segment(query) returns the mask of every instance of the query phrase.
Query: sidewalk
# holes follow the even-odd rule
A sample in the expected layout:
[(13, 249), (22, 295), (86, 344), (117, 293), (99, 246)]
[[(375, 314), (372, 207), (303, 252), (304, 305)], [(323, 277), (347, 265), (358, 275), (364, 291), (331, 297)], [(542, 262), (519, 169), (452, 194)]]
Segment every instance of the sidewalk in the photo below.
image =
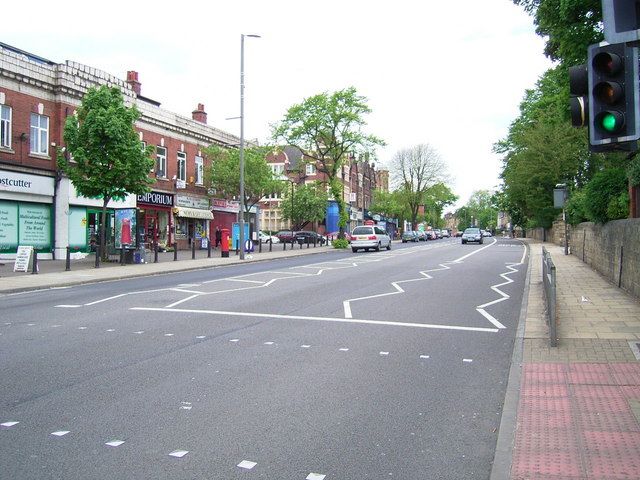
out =
[(525, 314), (524, 332), (516, 342), (521, 341), (522, 362), (520, 371), (519, 396), (510, 474), (508, 478), (520, 480), (567, 479), (640, 479), (640, 362), (632, 350), (640, 346), (640, 302), (611, 284), (572, 254), (565, 257), (563, 247), (544, 243), (556, 266), (557, 281), (558, 347), (549, 347), (542, 279), (542, 243), (528, 240), (530, 248), (530, 282)]
[(211, 249), (211, 258), (207, 258), (207, 250), (197, 250), (193, 260), (191, 251), (178, 251), (178, 260), (174, 262), (174, 252), (158, 252), (158, 263), (154, 263), (154, 254), (147, 252), (145, 264), (132, 264), (120, 265), (118, 261), (100, 263), (99, 268), (95, 268), (95, 255), (91, 254), (80, 260), (71, 260), (71, 271), (66, 271), (66, 259), (58, 260), (38, 260), (39, 273), (24, 272), (13, 272), (14, 260), (0, 260), (0, 295), (23, 291), (66, 286), (175, 272), (233, 265), (235, 264), (269, 260), (325, 252), (339, 251), (330, 246), (303, 246), (302, 248), (297, 244), (291, 250), (291, 244), (287, 244), (286, 251), (283, 250), (283, 244), (273, 244), (271, 253), (268, 245), (263, 245), (260, 253), (257, 247), (254, 252), (245, 254), (245, 260), (241, 260), (235, 251), (230, 251), (228, 259), (221, 257), (220, 249)]

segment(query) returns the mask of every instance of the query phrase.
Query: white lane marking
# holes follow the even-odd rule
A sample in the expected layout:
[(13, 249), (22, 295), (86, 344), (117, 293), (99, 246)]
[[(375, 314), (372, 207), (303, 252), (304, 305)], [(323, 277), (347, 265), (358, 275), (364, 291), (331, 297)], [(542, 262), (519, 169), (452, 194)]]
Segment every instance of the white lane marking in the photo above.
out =
[(65, 435), (71, 432), (69, 431), (54, 431), (56, 432), (52, 432), (51, 435), (60, 437)]
[(523, 255), (520, 261), (520, 264), (523, 264), (526, 256), (527, 251), (526, 247), (524, 243), (522, 243), (523, 249)]
[(206, 292), (191, 290), (184, 289), (178, 288), (171, 288), (170, 291), (185, 293), (201, 294), (206, 293)]
[(195, 337), (197, 339), (204, 339), (207, 337), (204, 335), (200, 335)]
[(128, 295), (128, 293), (123, 293), (125, 294), (121, 294), (114, 296), (108, 297), (103, 299), (88, 303), (84, 304), (86, 306), (90, 306), (94, 305), (111, 300), (117, 299), (122, 297)]
[(472, 363), (473, 361), (473, 359), (463, 359), (463, 363)]
[(311, 346), (312, 345), (308, 345), (304, 344), (306, 345), (301, 345), (301, 348), (310, 348)]
[(171, 308), (175, 306), (180, 304), (197, 297), (199, 296), (199, 294), (195, 294), (175, 302), (171, 304), (166, 306), (166, 308)]
[(420, 355), (420, 358), (423, 359), (428, 359), (431, 357), (428, 355)]
[(89, 327), (83, 326), (79, 327), (78, 326), (78, 330), (85, 330)]
[(264, 345), (274, 345), (274, 342), (270, 341), (266, 341), (268, 342), (264, 342)]
[(463, 256), (453, 261), (453, 263), (457, 263), (461, 262), (467, 258), (478, 253), (479, 252), (492, 246), (498, 241), (494, 238), (492, 243), (491, 243), (484, 247), (475, 250), (466, 255)]
[(340, 348), (339, 351), (345, 352), (349, 350), (348, 348)]
[(78, 308), (82, 306), (82, 305), (63, 304), (62, 304), (60, 305), (55, 305), (55, 308)]
[(176, 450), (172, 452), (167, 455), (177, 458), (181, 458), (190, 452), (183, 450)]
[(360, 324), (377, 325), (432, 329), (436, 329), (496, 333), (500, 330), (494, 328), (472, 327), (415, 323), (371, 320), (359, 319), (351, 319), (327, 317), (298, 316), (290, 315), (267, 314), (244, 312), (221, 311), (211, 310), (181, 309), (172, 309), (149, 307), (133, 307), (129, 310), (140, 311), (149, 311), (173, 313), (195, 313), (211, 315), (247, 317), (284, 319), (289, 320), (302, 320)]
[(132, 333), (136, 334), (142, 334), (145, 332), (143, 331), (136, 331)]
[(120, 440), (112, 440), (110, 441), (105, 443), (105, 445), (112, 447), (116, 447), (120, 446), (125, 443), (124, 441)]
[(0, 424), (0, 426), (9, 428), (14, 426), (21, 422), (18, 421), (8, 421), (10, 422), (5, 422)]
[(242, 460), (237, 466), (237, 467), (249, 470), (253, 468), (257, 465), (257, 462), (247, 461), (249, 460)]
[(314, 473), (310, 473), (306, 478), (306, 480), (324, 480), (326, 476), (326, 475)]
[(181, 284), (177, 285), (177, 288), (181, 288), (198, 287), (202, 285), (199, 283), (183, 283), (185, 284)]
[(493, 324), (500, 329), (506, 328), (503, 324), (485, 310), (486, 307), (502, 302), (510, 298), (510, 296), (498, 288), (502, 286), (507, 285), (515, 281), (507, 276), (519, 272), (513, 265), (521, 265), (514, 263), (507, 263), (506, 267), (509, 271), (499, 275), (506, 281), (489, 287), (495, 292), (497, 293), (502, 297), (495, 300), (477, 306), (475, 309)]
[(175, 335), (172, 333), (167, 333), (163, 335), (166, 337), (171, 337)]
[(262, 284), (266, 283), (264, 281), (252, 280), (245, 279), (234, 277), (229, 277), (231, 278), (221, 279), (224, 280), (231, 281), (249, 283)]
[(239, 342), (239, 339), (231, 339), (228, 341), (233, 342)]
[(379, 354), (382, 356), (388, 356), (389, 354), (389, 352), (385, 351), (381, 351)]

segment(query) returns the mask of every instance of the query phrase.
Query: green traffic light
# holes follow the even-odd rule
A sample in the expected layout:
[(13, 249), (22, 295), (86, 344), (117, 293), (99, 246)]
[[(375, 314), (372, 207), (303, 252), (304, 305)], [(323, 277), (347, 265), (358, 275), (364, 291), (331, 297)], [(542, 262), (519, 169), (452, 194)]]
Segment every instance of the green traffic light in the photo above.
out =
[(619, 126), (618, 126), (616, 117), (612, 114), (611, 113), (607, 113), (602, 117), (601, 122), (603, 129), (609, 132), (614, 132), (618, 130)]

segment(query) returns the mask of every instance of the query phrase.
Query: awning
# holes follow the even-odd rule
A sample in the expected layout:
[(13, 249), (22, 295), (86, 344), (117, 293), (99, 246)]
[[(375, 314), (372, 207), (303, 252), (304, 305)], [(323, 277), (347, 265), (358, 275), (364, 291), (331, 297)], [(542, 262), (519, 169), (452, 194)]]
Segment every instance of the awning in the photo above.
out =
[(191, 218), (212, 220), (214, 218), (212, 212), (208, 210), (184, 207), (176, 207), (172, 210), (174, 214), (180, 217)]

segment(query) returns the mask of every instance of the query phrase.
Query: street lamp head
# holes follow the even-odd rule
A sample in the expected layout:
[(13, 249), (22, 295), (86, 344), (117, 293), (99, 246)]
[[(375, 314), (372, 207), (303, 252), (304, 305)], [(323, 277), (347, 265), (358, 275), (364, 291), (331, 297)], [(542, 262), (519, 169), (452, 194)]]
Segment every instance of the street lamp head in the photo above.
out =
[(242, 34), (243, 37), (256, 38), (263, 38), (259, 35), (255, 34)]

